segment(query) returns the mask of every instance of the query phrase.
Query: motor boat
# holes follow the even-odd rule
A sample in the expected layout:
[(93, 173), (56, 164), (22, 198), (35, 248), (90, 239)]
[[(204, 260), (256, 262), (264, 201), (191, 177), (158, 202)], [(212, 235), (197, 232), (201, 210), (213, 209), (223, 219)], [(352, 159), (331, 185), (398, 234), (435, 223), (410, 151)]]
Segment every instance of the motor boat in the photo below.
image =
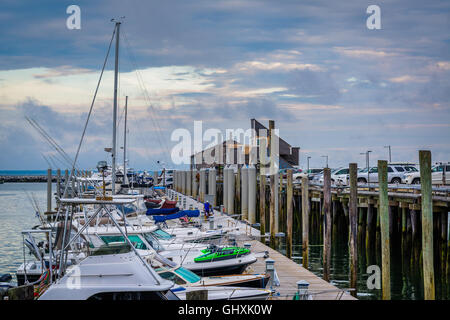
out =
[(174, 282), (161, 278), (148, 264), (144, 264), (127, 245), (119, 244), (121, 245), (110, 245), (95, 252), (77, 264), (68, 267), (64, 276), (48, 287), (41, 295), (38, 300), (176, 300), (180, 299), (170, 290), (174, 286)]

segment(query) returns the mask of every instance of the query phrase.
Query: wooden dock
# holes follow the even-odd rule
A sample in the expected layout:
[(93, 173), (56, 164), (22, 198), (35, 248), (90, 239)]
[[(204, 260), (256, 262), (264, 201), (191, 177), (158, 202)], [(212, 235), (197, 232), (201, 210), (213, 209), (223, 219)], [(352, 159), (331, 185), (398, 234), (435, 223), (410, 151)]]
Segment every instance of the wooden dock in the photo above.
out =
[[(235, 219), (216, 210), (214, 212), (215, 227), (220, 224), (224, 227), (234, 226), (236, 230), (237, 242), (239, 246), (243, 246), (245, 242), (251, 244), (251, 248), (252, 252), (257, 253), (258, 259), (256, 263), (252, 264), (247, 272), (252, 273), (266, 273), (266, 267), (265, 258), (259, 253), (268, 252), (269, 258), (275, 260), (275, 268), (280, 284), (279, 286), (274, 286), (275, 293), (270, 300), (292, 300), (297, 290), (297, 281), (302, 280), (306, 280), (309, 284), (308, 292), (313, 300), (358, 300), (347, 292), (334, 286), (322, 279), (287, 257), (257, 240), (254, 238), (260, 238), (260, 231), (251, 227), (246, 223)], [(203, 204), (190, 197), (174, 191), (171, 191), (178, 195), (181, 204), (184, 203), (186, 208), (203, 209)]]

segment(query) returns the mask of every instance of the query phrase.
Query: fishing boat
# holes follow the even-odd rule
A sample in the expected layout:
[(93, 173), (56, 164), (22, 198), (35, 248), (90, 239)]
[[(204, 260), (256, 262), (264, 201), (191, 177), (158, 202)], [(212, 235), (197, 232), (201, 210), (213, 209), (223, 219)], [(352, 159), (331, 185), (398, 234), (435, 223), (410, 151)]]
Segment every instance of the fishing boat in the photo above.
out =
[(39, 298), (39, 300), (180, 300), (170, 289), (174, 286), (173, 282), (162, 278), (151, 268), (147, 265), (142, 263), (130, 249), (127, 245), (110, 245), (103, 249), (97, 251), (82, 261), (78, 264), (68, 267), (64, 276), (51, 285)]

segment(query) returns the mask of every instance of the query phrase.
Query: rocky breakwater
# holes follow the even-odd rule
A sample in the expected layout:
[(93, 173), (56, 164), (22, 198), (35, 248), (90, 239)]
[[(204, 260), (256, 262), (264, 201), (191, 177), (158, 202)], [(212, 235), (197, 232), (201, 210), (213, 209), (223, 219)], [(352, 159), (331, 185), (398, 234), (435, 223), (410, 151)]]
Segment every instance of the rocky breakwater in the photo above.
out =
[[(38, 175), (32, 176), (20, 175), (22, 176), (12, 175), (9, 176), (7, 175), (3, 176), (0, 176), (0, 183), (30, 183), (43, 182), (47, 182), (47, 176), (45, 175)], [(52, 182), (56, 182), (56, 177), (52, 176)]]

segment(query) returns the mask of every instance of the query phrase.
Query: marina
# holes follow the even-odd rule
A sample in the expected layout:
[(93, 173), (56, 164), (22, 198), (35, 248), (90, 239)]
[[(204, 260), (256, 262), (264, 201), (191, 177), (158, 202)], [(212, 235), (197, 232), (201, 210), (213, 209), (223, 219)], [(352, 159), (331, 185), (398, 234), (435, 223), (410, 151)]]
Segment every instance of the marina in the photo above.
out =
[[(138, 7), (114, 1), (110, 12), (127, 12), (108, 19), (107, 26), (92, 17), (100, 12), (94, 3), (85, 27), (92, 33), (87, 37), (80, 25), (81, 8), (77, 5), (67, 6), (68, 21), (59, 36), (73, 39), (57, 42), (65, 56), (47, 54), (39, 67), (23, 62), (17, 72), (7, 65), (0, 73), (1, 106), (0, 235), (0, 301), (27, 300), (128, 301), (133, 300), (186, 301), (177, 314), (195, 314), (197, 303), (234, 301), (243, 311), (255, 301), (264, 304), (300, 306), (314, 300), (359, 304), (364, 300), (450, 300), (450, 178), (447, 84), (450, 61), (397, 41), (386, 23), (384, 38), (369, 38), (380, 28), (380, 6), (370, 5), (365, 12), (370, 15), (363, 34), (355, 27), (339, 30), (348, 21), (362, 20), (352, 15), (339, 17), (327, 39), (305, 27), (311, 22), (319, 29), (334, 17), (309, 20), (308, 15), (319, 15), (317, 5), (299, 4), (307, 16), (293, 17), (293, 4), (278, 4), (289, 11), (263, 3), (264, 11), (247, 12), (248, 2), (200, 5), (194, 10), (184, 4), (174, 12), (162, 4)], [(416, 41), (430, 45), (439, 38), (424, 34)], [(60, 21), (54, 17), (39, 33), (46, 34)], [(208, 317), (218, 311), (203, 306), (198, 309)], [(13, 64), (26, 56), (15, 53), (8, 61)], [(343, 34), (362, 43), (340, 42)], [(241, 27), (230, 34), (224, 31), (237, 24)], [(30, 27), (17, 35), (37, 33)], [(136, 25), (139, 20), (152, 23), (144, 27)], [(194, 29), (179, 26), (195, 23)]]

